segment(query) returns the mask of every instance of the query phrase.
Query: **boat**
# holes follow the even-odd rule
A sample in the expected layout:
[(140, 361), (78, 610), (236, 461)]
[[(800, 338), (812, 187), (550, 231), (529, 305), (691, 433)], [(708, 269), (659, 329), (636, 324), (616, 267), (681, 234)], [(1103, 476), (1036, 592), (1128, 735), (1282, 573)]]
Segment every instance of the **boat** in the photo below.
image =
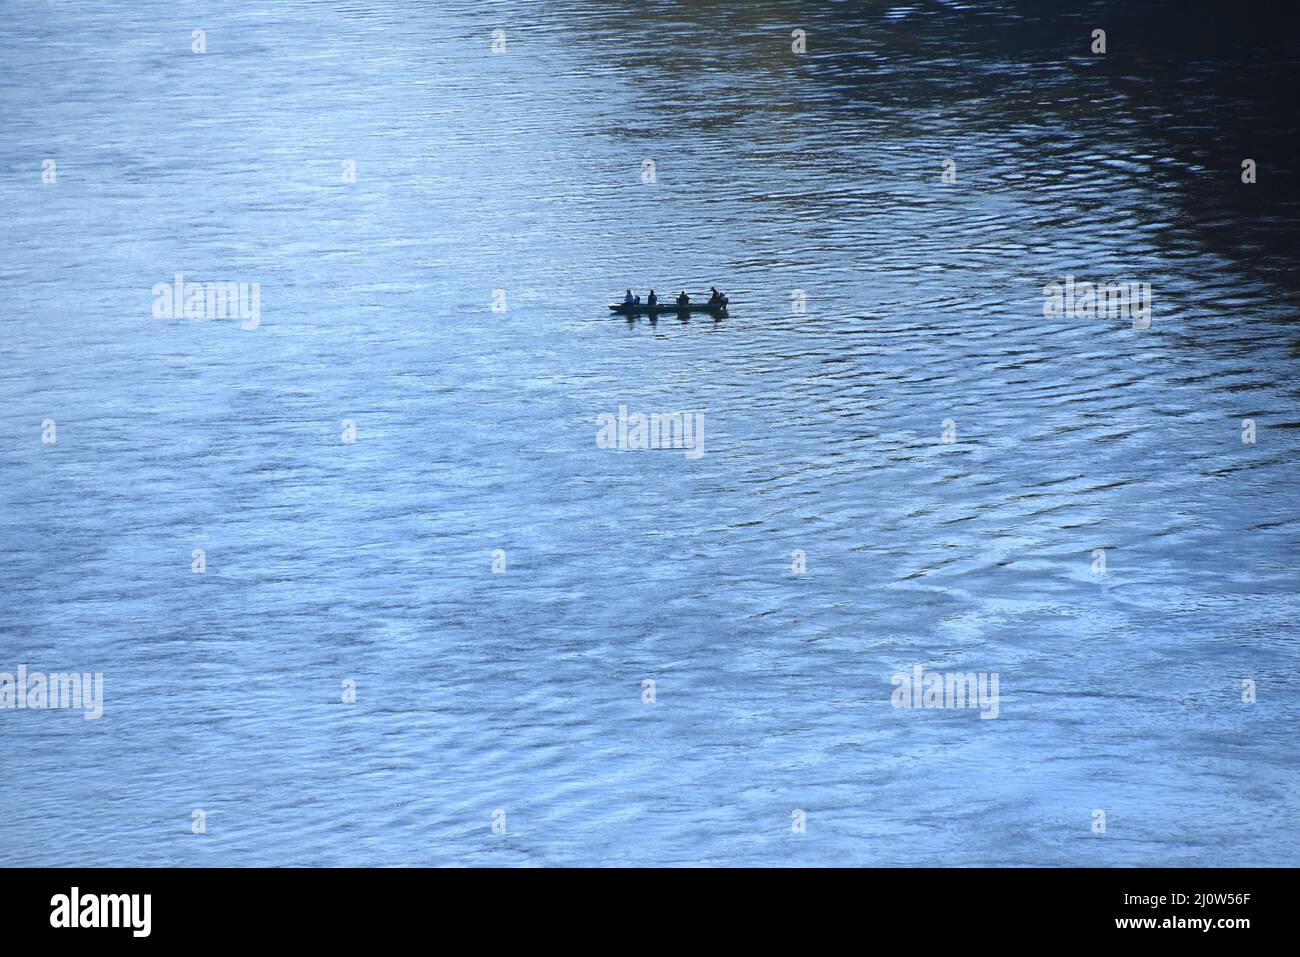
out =
[(629, 315), (656, 314), (661, 313), (708, 313), (720, 315), (727, 313), (727, 303), (710, 304), (706, 302), (702, 303), (693, 302), (685, 305), (679, 305), (671, 301), (661, 301), (652, 306), (646, 303), (629, 303), (609, 304), (609, 309), (613, 312)]

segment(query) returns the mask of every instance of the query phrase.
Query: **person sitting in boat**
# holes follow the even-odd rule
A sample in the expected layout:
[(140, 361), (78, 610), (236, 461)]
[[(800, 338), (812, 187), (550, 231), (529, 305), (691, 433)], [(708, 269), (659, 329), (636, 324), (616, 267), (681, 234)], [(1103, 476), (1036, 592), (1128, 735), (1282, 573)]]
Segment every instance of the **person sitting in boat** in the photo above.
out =
[(626, 305), (632, 305), (637, 300), (630, 288), (626, 292), (624, 303)]
[(653, 307), (657, 305), (658, 300), (655, 292), (652, 288), (649, 292), (647, 301), (649, 306)]
[(686, 292), (683, 290), (677, 299), (676, 304), (683, 307), (689, 305), (690, 299)]
[(721, 294), (716, 287), (710, 287), (711, 293), (709, 301), (709, 305), (717, 305), (720, 301), (722, 297)]

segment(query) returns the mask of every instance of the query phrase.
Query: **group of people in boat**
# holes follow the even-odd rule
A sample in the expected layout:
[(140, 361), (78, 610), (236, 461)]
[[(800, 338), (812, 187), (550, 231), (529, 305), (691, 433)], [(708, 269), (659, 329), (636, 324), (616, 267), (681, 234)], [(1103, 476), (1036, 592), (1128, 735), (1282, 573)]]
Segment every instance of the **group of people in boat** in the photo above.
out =
[[(710, 287), (711, 293), (708, 303), (711, 306), (725, 307), (729, 299), (715, 287)], [(641, 297), (637, 295), (629, 288), (625, 293), (624, 305), (641, 305)], [(691, 300), (687, 293), (683, 290), (675, 300), (675, 304), (682, 307), (690, 305)], [(658, 305), (659, 301), (656, 292), (652, 289), (648, 292), (647, 305), (652, 307)]]

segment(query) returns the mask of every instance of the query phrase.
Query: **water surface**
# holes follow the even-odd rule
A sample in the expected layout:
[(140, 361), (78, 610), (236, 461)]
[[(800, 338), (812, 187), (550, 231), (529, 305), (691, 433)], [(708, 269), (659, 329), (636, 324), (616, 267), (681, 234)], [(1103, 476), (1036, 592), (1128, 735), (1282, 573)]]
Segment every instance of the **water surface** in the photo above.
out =
[[(1226, 38), (1215, 50), (1151, 44), (1178, 34), (1140, 5), (1111, 18), (1108, 57), (1087, 50), (1105, 7), (1036, 5), (565, 3), (199, 4), (195, 13), (150, 0), (113, 9), (80, 0), (55, 6), (11, 5), (0, 28), (0, 167), (5, 183), (0, 356), (0, 669), (103, 671), (105, 715), (1, 710), (0, 864), (240, 865), (1266, 865), (1292, 864), (1297, 844), (1297, 348), (1293, 119), (1258, 73), (1261, 55), (1294, 79), (1295, 54)], [(913, 666), (1000, 674), (1000, 716), (892, 708), (890, 676)], [(153, 318), (151, 287), (174, 277), (261, 283), (261, 324)], [(597, 449), (597, 415), (618, 409), (705, 413), (705, 455)], [(1066, 277), (1151, 283), (1153, 322), (1043, 316), (1043, 285)], [(603, 305), (625, 288), (700, 294), (716, 283), (732, 297), (728, 318), (612, 319)], [(1262, 165), (1255, 188), (1238, 180), (1247, 148)], [(807, 31), (807, 54), (791, 53), (791, 30)], [(41, 444), (42, 420), (57, 422), (57, 445)], [(41, 184), (43, 159), (57, 159), (57, 182)]]

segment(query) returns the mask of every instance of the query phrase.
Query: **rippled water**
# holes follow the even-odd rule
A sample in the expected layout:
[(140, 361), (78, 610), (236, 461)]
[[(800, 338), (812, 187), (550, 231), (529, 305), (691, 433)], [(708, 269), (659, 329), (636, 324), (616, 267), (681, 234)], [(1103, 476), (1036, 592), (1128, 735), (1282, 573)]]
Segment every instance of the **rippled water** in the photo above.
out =
[[(1297, 846), (1297, 335), (1294, 119), (1256, 73), (1262, 55), (1294, 79), (1295, 55), (1228, 48), (1174, 55), (1138, 10), (1043, 14), (1043, 4), (753, 4), (451, 3), (200, 5), (202, 14), (148, 1), (108, 10), (82, 1), (54, 6), (11, 5), (0, 31), (0, 166), (5, 176), (0, 383), (0, 669), (103, 671), (106, 713), (1, 710), (0, 862), (63, 864), (1292, 864)], [(890, 676), (913, 666), (1000, 674), (1000, 716), (892, 708)], [(261, 283), (261, 323), (154, 319), (152, 285), (185, 277)], [(598, 449), (596, 416), (618, 409), (705, 413), (705, 455)], [(1043, 316), (1043, 285), (1066, 277), (1151, 283), (1152, 322)], [(611, 318), (604, 305), (626, 287), (699, 293), (716, 283), (732, 296), (729, 317)], [(1096, 25), (1110, 25), (1111, 54), (1087, 51)], [(1240, 161), (1257, 151), (1259, 184), (1240, 184)], [(794, 28), (807, 30), (807, 54), (790, 52)]]

